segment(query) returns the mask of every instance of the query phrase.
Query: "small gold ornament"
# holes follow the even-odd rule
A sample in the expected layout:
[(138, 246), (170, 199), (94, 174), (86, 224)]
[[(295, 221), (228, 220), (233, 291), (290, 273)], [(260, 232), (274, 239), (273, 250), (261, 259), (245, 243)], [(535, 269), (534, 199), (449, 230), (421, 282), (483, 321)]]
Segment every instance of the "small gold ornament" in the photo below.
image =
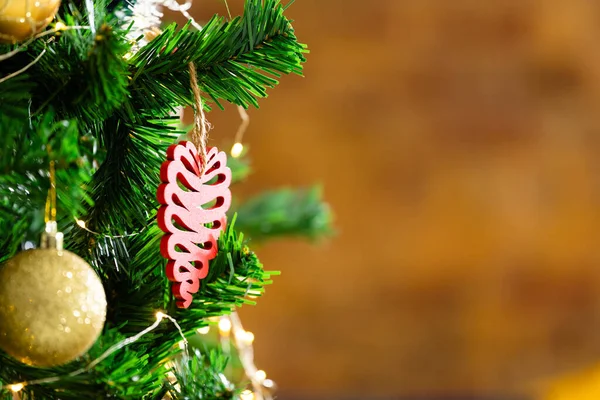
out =
[(47, 26), (54, 18), (60, 5), (60, 0), (0, 0), (0, 43), (14, 43), (25, 40), (39, 32)]
[(62, 234), (56, 231), (56, 222), (49, 222), (42, 240), (42, 249), (23, 251), (5, 263), (0, 269), (0, 348), (16, 359), (26, 364), (41, 367), (48, 367), (64, 364), (73, 360), (87, 352), (101, 334), (106, 316), (107, 303), (103, 285), (93, 269), (83, 259), (68, 251), (62, 250)]

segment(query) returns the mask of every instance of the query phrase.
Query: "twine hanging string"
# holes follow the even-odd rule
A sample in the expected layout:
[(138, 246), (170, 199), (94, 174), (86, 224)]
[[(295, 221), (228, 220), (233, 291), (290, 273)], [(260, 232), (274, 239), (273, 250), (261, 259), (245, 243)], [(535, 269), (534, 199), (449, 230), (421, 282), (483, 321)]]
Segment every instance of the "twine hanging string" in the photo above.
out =
[(197, 73), (196, 68), (193, 62), (188, 63), (190, 78), (190, 84), (194, 98), (194, 128), (189, 137), (198, 150), (201, 161), (201, 168), (203, 173), (207, 160), (207, 148), (208, 132), (210, 125), (207, 120), (203, 108), (203, 104), (197, 79)]

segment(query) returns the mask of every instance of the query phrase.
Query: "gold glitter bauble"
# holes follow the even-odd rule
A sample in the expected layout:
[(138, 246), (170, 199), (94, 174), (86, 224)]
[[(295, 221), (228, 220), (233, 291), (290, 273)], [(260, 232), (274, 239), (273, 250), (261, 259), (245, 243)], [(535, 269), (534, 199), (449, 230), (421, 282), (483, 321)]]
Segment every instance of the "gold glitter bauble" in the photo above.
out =
[(60, 0), (0, 0), (0, 43), (13, 43), (27, 39), (45, 28), (53, 19), (60, 5)]
[(26, 364), (41, 367), (46, 367), (64, 364), (84, 354), (94, 343), (102, 331), (106, 315), (107, 304), (103, 285), (93, 269), (82, 259), (71, 252), (52, 249), (38, 249), (21, 252), (0, 268), (0, 348), (18, 360)]

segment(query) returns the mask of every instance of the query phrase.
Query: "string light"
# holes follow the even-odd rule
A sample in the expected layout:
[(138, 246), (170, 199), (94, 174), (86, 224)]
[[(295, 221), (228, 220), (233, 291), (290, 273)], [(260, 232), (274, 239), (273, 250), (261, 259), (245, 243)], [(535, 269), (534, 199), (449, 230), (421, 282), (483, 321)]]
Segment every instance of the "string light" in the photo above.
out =
[(156, 321), (151, 325), (137, 334), (127, 338), (115, 344), (109, 348), (97, 358), (84, 367), (78, 369), (68, 374), (53, 376), (45, 378), (11, 384), (6, 387), (15, 393), (20, 391), (26, 386), (38, 385), (57, 382), (67, 378), (75, 377), (91, 370), (104, 360), (117, 351), (137, 341), (144, 336), (157, 328), (164, 319), (167, 319), (173, 323), (177, 328), (182, 338), (181, 344), (183, 343), (187, 354), (187, 345), (188, 343), (178, 323), (175, 319), (161, 311), (155, 312)]
[(222, 317), (219, 321), (219, 328), (221, 335), (221, 341), (224, 351), (228, 354), (231, 332), (233, 332), (234, 341), (238, 351), (239, 358), (244, 370), (246, 377), (250, 380), (253, 390), (245, 390), (240, 396), (240, 400), (272, 400), (273, 398), (269, 389), (275, 388), (275, 383), (271, 380), (266, 378), (267, 375), (265, 371), (257, 369), (254, 363), (254, 351), (252, 345), (254, 338), (254, 334), (244, 329), (237, 313), (233, 312), (231, 315)]
[[(26, 385), (38, 385), (56, 382), (64, 378), (74, 377), (90, 370), (115, 352), (135, 342), (145, 335), (157, 328), (165, 318), (170, 320), (177, 328), (182, 338), (178, 346), (183, 350), (188, 351), (188, 342), (181, 328), (175, 319), (158, 310), (155, 315), (156, 321), (151, 325), (137, 334), (126, 339), (110, 347), (99, 357), (84, 367), (62, 376), (56, 376), (8, 385), (9, 389), (15, 393), (20, 392)], [(49, 29), (34, 36), (29, 40), (10, 52), (0, 55), (0, 62), (15, 55), (39, 38), (72, 29), (86, 29), (95, 31), (93, 5), (93, 0), (86, 0), (90, 22), (90, 26), (68, 26), (60, 21), (56, 22), (53, 29)], [(187, 11), (191, 8), (193, 0), (186, 0), (183, 5), (174, 0), (147, 0), (138, 2), (149, 6), (162, 5), (185, 16), (196, 29), (201, 30), (202, 28)], [(249, 123), (249, 116), (243, 107), (239, 106), (238, 111), (242, 120), (236, 135), (236, 141), (231, 150), (232, 157), (237, 158), (242, 154), (244, 147), (241, 141)], [(0, 83), (16, 76), (24, 72), (40, 60), (46, 52), (45, 48), (33, 61), (20, 70), (1, 78)], [(93, 234), (110, 238), (118, 238), (134, 236), (140, 233), (112, 236), (99, 233), (87, 228), (85, 221), (75, 218), (76, 224), (81, 228)], [(232, 322), (229, 318), (225, 317), (219, 320), (219, 330), (221, 334), (228, 337), (232, 329)], [(241, 329), (238, 340), (246, 345), (251, 345), (254, 340), (254, 333)], [(240, 394), (240, 400), (256, 400), (255, 393), (250, 390), (246, 390)], [(259, 370), (254, 374), (257, 380), (264, 381), (266, 387), (267, 380), (265, 371)], [(197, 329), (199, 334), (207, 334), (210, 330), (210, 326)], [(159, 23), (163, 14), (152, 10), (152, 16), (157, 17)], [(168, 372), (170, 380), (174, 378), (172, 371)], [(153, 20), (152, 25), (158, 26)]]
[[(250, 390), (243, 391), (240, 395), (240, 400), (256, 400), (271, 399), (270, 395), (263, 395), (257, 383), (262, 383), (264, 387), (274, 387), (274, 382), (266, 377), (266, 372), (262, 370), (257, 370), (253, 363), (253, 351), (251, 347), (254, 340), (254, 333), (243, 330), (237, 314), (233, 313), (233, 322), (230, 318), (224, 317), (220, 318), (218, 325), (221, 335), (228, 338), (233, 326), (236, 326), (234, 335), (239, 348), (246, 375), (250, 378), (257, 393)], [(182, 338), (178, 346), (183, 350), (188, 351), (188, 342), (176, 320), (163, 312), (159, 311), (155, 313), (156, 321), (150, 326), (137, 334), (122, 341), (112, 346), (104, 353), (85, 367), (63, 376), (57, 376), (9, 385), (10, 390), (16, 393), (20, 391), (27, 385), (36, 385), (55, 382), (67, 377), (73, 377), (89, 371), (113, 353), (135, 342), (148, 333), (156, 329), (165, 318), (169, 319), (177, 328)], [(186, 0), (183, 5), (174, 0), (147, 0), (140, 2), (154, 19), (148, 24), (155, 27), (159, 25), (162, 15), (155, 7), (159, 5), (165, 6), (171, 10), (179, 12), (187, 18), (194, 27), (201, 31), (202, 28), (191, 16), (187, 11), (191, 6), (193, 0)], [(93, 12), (89, 12), (90, 16), (90, 26), (68, 26), (59, 21), (54, 25), (54, 29), (47, 30), (35, 36), (11, 52), (0, 55), (0, 61), (10, 58), (28, 46), (31, 42), (42, 37), (71, 29), (89, 29), (94, 30)], [(243, 153), (244, 147), (242, 140), (249, 123), (249, 117), (244, 107), (238, 106), (238, 112), (242, 121), (235, 135), (235, 142), (231, 150), (232, 157), (237, 158)], [(114, 236), (101, 234), (87, 228), (85, 221), (75, 218), (76, 224), (81, 228), (93, 234), (110, 238), (117, 238), (134, 236), (140, 233)], [(33, 61), (22, 69), (0, 79), (0, 83), (22, 73), (39, 61), (46, 52), (45, 48)], [(207, 334), (210, 330), (210, 326), (197, 329), (198, 333)], [(92, 0), (85, 0), (89, 10)]]
[(16, 384), (10, 385), (10, 390), (16, 393), (17, 392), (21, 391), (24, 388), (24, 384), (20, 383)]
[(210, 326), (206, 326), (197, 329), (197, 333), (204, 335), (209, 333), (210, 331)]
[(250, 345), (254, 342), (254, 334), (251, 332), (247, 331), (242, 340), (247, 344)]
[(237, 107), (241, 120), (242, 120), (235, 135), (234, 144), (231, 149), (230, 153), (233, 158), (238, 158), (242, 153), (244, 149), (242, 142), (243, 137), (249, 125), (250, 121), (249, 115), (246, 111), (242, 106)]
[(270, 379), (265, 379), (264, 381), (263, 379), (262, 385), (267, 388), (273, 388), (275, 385), (274, 381)]
[(242, 153), (244, 148), (243, 144), (239, 142), (236, 142), (232, 147), (231, 152), (230, 152), (232, 157), (234, 158), (238, 158)]
[(254, 341), (254, 335), (252, 332), (248, 331), (239, 331), (235, 333), (237, 339), (241, 341), (245, 344), (247, 345), (251, 345)]
[(257, 372), (256, 370), (255, 376), (257, 380), (264, 383), (265, 380), (267, 376), (266, 372), (263, 370), (258, 370)]
[(17, 76), (28, 70), (31, 67), (37, 63), (43, 56), (46, 52), (45, 48), (35, 59), (17, 71), (6, 76), (1, 79), (0, 78), (0, 83), (7, 81), (7, 80)]
[(34, 41), (42, 37), (46, 36), (66, 30), (70, 30), (89, 29), (89, 26), (68, 26), (63, 23), (59, 21), (55, 25), (54, 29), (50, 29), (39, 33), (28, 40), (13, 50), (9, 52), (0, 55), (0, 61), (5, 60), (17, 54), (22, 50), (26, 48)]
[(146, 228), (147, 227), (141, 228), (143, 229), (139, 232), (129, 234), (119, 235), (113, 235), (103, 234), (92, 230), (88, 228), (86, 224), (83, 220), (76, 218), (74, 218), (77, 225), (82, 229), (90, 233), (95, 235), (100, 236), (111, 239), (132, 237), (141, 234)]
[(61, 21), (57, 21), (55, 25), (55, 29), (58, 33), (60, 31), (66, 30), (67, 26)]
[(232, 324), (228, 317), (224, 317), (222, 318), (221, 318), (218, 324), (219, 329), (221, 333), (227, 336), (228, 336), (231, 330), (232, 326)]
[[(4, 54), (0, 54), (0, 61), (6, 60), (14, 56), (24, 49), (28, 47), (33, 41), (45, 36), (60, 32), (69, 29), (89, 29), (89, 26), (67, 26), (61, 23), (60, 29), (56, 28), (47, 30), (40, 33), (34, 36), (30, 39), (15, 49), (11, 51)], [(22, 68), (12, 73), (0, 78), (0, 84), (23, 73), (38, 62), (46, 53), (46, 49), (43, 49), (38, 56)], [(45, 43), (48, 44), (55, 38), (51, 38)]]
[(166, 318), (170, 320), (174, 325), (178, 331), (182, 339), (179, 343), (180, 349), (184, 350), (186, 356), (189, 358), (189, 351), (187, 338), (186, 338), (184, 333), (181, 327), (178, 323), (176, 319), (166, 314), (161, 313), (163, 318)]

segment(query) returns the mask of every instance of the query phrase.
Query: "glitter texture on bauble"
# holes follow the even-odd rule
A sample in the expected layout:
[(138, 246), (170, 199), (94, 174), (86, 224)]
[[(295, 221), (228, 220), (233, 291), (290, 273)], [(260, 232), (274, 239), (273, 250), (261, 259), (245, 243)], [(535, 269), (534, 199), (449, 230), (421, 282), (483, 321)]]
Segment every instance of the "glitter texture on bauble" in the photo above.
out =
[(58, 249), (46, 248), (21, 252), (0, 267), (0, 348), (13, 357), (23, 363), (38, 367), (48, 367), (65, 364), (86, 353), (101, 334), (106, 316), (107, 304), (103, 284), (90, 265), (74, 253)]
[(60, 0), (0, 0), (0, 43), (15, 43), (28, 39), (45, 28), (54, 18), (60, 5)]

